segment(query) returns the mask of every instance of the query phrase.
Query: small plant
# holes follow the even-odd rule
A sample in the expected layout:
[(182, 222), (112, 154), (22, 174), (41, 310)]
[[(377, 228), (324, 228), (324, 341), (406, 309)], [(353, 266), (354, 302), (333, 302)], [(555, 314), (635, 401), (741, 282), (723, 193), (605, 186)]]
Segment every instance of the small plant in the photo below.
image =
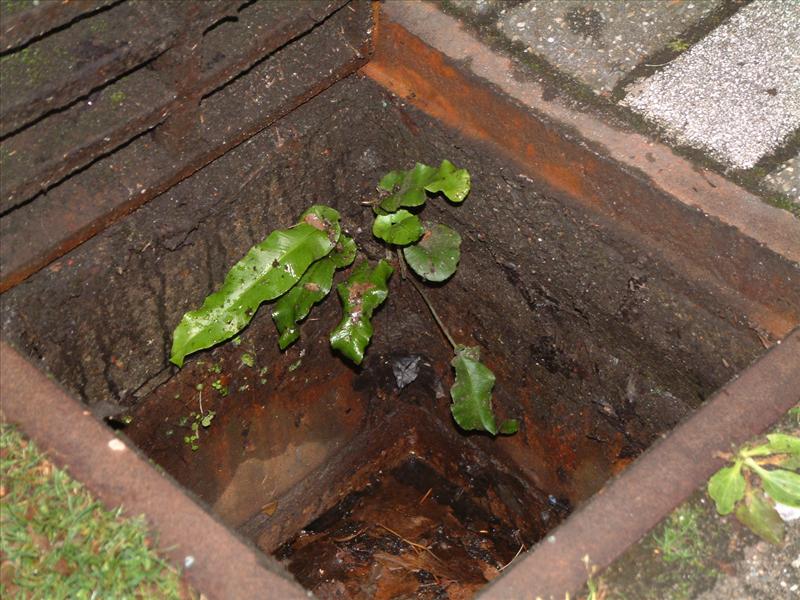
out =
[[(192, 452), (199, 450), (200, 431), (200, 427), (209, 428), (215, 416), (215, 411), (208, 411), (204, 414), (191, 412), (190, 417), (194, 417), (190, 425), (191, 435), (184, 436), (184, 443), (191, 447)], [(178, 425), (183, 426), (189, 425), (190, 420), (188, 417), (183, 417)]]
[[(339, 212), (327, 206), (315, 204), (302, 214), (298, 223), (289, 229), (274, 231), (230, 269), (221, 288), (206, 298), (201, 308), (185, 314), (173, 334), (171, 361), (180, 368), (188, 354), (213, 346), (237, 335), (250, 321), (261, 303), (274, 302), (271, 314), (277, 328), (279, 346), (282, 351), (300, 338), (299, 324), (309, 315), (312, 308), (331, 292), (335, 271), (349, 267), (359, 253), (354, 240), (342, 232)], [(369, 203), (375, 214), (372, 233), (392, 250), (404, 280), (410, 282), (421, 296), (454, 352), (455, 382), (451, 389), (451, 412), (457, 424), (463, 429), (484, 431), (493, 434), (514, 434), (518, 428), (517, 420), (507, 420), (497, 425), (490, 400), (496, 376), (480, 360), (480, 348), (457, 345), (418, 282), (407, 274), (407, 267), (425, 282), (441, 283), (449, 279), (456, 271), (460, 258), (461, 237), (455, 230), (443, 224), (422, 221), (419, 215), (430, 196), (441, 195), (454, 204), (461, 204), (470, 192), (470, 174), (444, 159), (438, 168), (418, 163), (411, 169), (390, 171), (378, 183), (378, 198)], [(396, 269), (385, 259), (374, 265), (363, 259), (336, 288), (343, 308), (343, 318), (330, 334), (331, 347), (354, 364), (360, 365), (373, 334), (372, 316), (389, 295), (388, 281)], [(300, 367), (299, 361), (290, 367), (290, 371)]]
[(766, 435), (768, 443), (755, 446), (745, 446), (734, 456), (729, 457), (733, 464), (720, 469), (708, 482), (708, 493), (715, 502), (718, 514), (725, 515), (733, 512), (739, 521), (765, 540), (779, 545), (784, 539), (784, 523), (776, 509), (775, 502), (794, 508), (800, 507), (800, 437), (779, 433)]
[(677, 52), (683, 52), (689, 48), (689, 43), (681, 38), (677, 38), (677, 39), (670, 41), (667, 45), (672, 51)]
[(658, 532), (654, 532), (653, 539), (655, 549), (665, 563), (682, 563), (690, 566), (699, 567), (703, 566), (707, 552), (705, 544), (699, 534), (699, 521), (705, 516), (698, 507), (688, 504), (679, 508), (670, 515)]

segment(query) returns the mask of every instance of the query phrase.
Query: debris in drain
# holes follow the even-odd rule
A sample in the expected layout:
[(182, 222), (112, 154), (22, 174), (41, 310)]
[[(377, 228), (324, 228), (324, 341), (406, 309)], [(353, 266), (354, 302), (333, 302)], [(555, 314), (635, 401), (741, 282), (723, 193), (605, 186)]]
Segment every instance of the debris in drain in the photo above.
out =
[(374, 479), (361, 491), (352, 493), (278, 549), (276, 555), (304, 586), (320, 598), (469, 598), (494, 577), (519, 554), (518, 532), (481, 507), (479, 498), (471, 496), (469, 491), (445, 479), (423, 460), (411, 459), (390, 472)]
[(417, 355), (411, 355), (395, 358), (392, 362), (392, 370), (396, 380), (398, 389), (402, 389), (417, 379), (419, 372), (419, 364), (422, 356)]

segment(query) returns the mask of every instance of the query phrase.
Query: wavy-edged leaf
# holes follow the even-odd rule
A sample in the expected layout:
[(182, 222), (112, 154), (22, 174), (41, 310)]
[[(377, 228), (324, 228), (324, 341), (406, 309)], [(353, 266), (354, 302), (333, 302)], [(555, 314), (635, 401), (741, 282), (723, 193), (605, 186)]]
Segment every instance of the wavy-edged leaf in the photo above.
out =
[(751, 459), (748, 459), (747, 464), (758, 474), (761, 479), (763, 488), (772, 499), (788, 506), (796, 508), (800, 508), (800, 474), (780, 468), (776, 469), (768, 470), (760, 466)]
[(391, 213), (402, 207), (414, 207), (423, 205), (427, 198), (426, 192), (436, 193), (440, 192), (453, 202), (460, 203), (465, 199), (470, 189), (470, 176), (466, 169), (459, 169), (448, 160), (443, 160), (438, 169), (417, 162), (412, 170), (404, 171), (396, 170), (386, 174), (379, 183), (379, 188), (392, 193), (380, 203), (380, 207), (383, 211)]
[(454, 229), (442, 224), (433, 224), (426, 227), (421, 239), (415, 244), (406, 247), (403, 251), (406, 262), (416, 273), (428, 281), (437, 282), (445, 281), (455, 273), (460, 259), (460, 252), (461, 236)]
[(272, 316), (279, 333), (279, 346), (282, 351), (299, 338), (299, 322), (306, 318), (314, 304), (325, 298), (331, 290), (335, 265), (328, 256), (319, 260), (312, 265), (294, 287), (278, 299), (272, 311)]
[(767, 435), (768, 445), (774, 453), (783, 453), (795, 455), (800, 455), (800, 437), (781, 433), (773, 433)]
[(282, 351), (300, 337), (298, 324), (307, 317), (314, 305), (326, 297), (331, 290), (335, 269), (349, 266), (353, 262), (356, 252), (355, 241), (342, 234), (333, 251), (327, 256), (312, 264), (300, 280), (285, 294), (278, 299), (272, 311), (272, 316), (279, 333), (279, 346)]
[(357, 247), (355, 241), (350, 237), (342, 233), (337, 243), (333, 250), (329, 256), (334, 263), (337, 269), (345, 268), (353, 263), (357, 252)]
[(436, 178), (425, 186), (426, 191), (436, 193), (441, 192), (451, 201), (455, 203), (462, 203), (470, 191), (471, 183), (469, 172), (465, 169), (459, 169), (449, 161), (445, 159), (442, 162), (436, 174)]
[(329, 207), (315, 206), (304, 213), (300, 223), (289, 229), (274, 231), (262, 242), (254, 246), (227, 274), (221, 288), (207, 297), (201, 308), (186, 313), (174, 331), (170, 361), (181, 367), (187, 354), (210, 347), (235, 335), (249, 323), (261, 303), (281, 296), (297, 282), (312, 263), (328, 254), (334, 247), (340, 234), (339, 213)]
[(450, 391), (453, 402), (451, 406), (451, 412), (457, 424), (464, 430), (481, 430), (496, 435), (498, 431), (492, 409), (491, 398), (492, 391), (495, 381), (495, 377), (491, 370), (480, 362), (480, 351), (478, 347), (458, 346), (451, 364), (455, 369), (456, 375), (455, 382)]
[(768, 542), (779, 545), (783, 542), (785, 531), (784, 523), (774, 506), (764, 495), (760, 490), (748, 489), (743, 501), (737, 506), (735, 514), (738, 520), (756, 534)]
[(343, 305), (343, 318), (331, 334), (330, 338), (332, 347), (356, 364), (361, 364), (365, 350), (371, 339), (373, 331), (371, 320), (374, 310), (383, 303), (388, 295), (388, 280), (394, 270), (385, 260), (381, 260), (373, 270), (365, 260), (355, 267), (349, 278), (336, 287)]
[(738, 460), (732, 465), (721, 469), (710, 478), (708, 485), (708, 493), (715, 502), (718, 513), (722, 515), (726, 515), (732, 512), (735, 505), (744, 495), (746, 484), (745, 479), (742, 473), (742, 461)]
[(394, 213), (383, 215), (379, 215), (375, 218), (372, 231), (375, 236), (389, 243), (402, 246), (413, 242), (419, 239), (423, 233), (423, 228), (420, 219), (415, 215), (402, 209)]
[(435, 168), (417, 162), (412, 170), (405, 171), (393, 171), (384, 176), (379, 183), (379, 188), (393, 193), (381, 202), (380, 207), (387, 212), (393, 212), (402, 207), (414, 207), (424, 205), (428, 197), (424, 187), (436, 179), (437, 172)]
[(768, 443), (753, 447), (745, 448), (741, 451), (740, 455), (744, 457), (749, 457), (768, 456), (772, 454), (790, 454), (800, 456), (800, 437), (779, 433), (767, 434)]

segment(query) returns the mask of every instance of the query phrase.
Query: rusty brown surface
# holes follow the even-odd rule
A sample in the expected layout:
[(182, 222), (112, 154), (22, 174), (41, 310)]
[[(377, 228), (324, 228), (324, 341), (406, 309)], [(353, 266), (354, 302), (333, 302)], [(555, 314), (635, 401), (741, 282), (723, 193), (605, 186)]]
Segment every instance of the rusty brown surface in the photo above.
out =
[[(707, 216), (656, 187), (644, 176), (594, 150), (582, 137), (582, 129), (572, 130), (540, 116), (508, 96), (500, 94), (473, 75), (460, 69), (448, 56), (429, 46), (401, 25), (383, 17), (374, 57), (362, 72), (412, 104), (471, 137), (491, 142), (534, 178), (560, 193), (565, 202), (576, 202), (625, 231), (635, 244), (650, 248), (666, 259), (677, 272), (684, 273), (714, 294), (738, 306), (756, 328), (780, 340), (800, 322), (800, 274), (795, 263), (734, 228)], [(798, 226), (789, 216), (786, 224), (774, 222), (774, 239), (791, 239)], [(399, 10), (416, 11), (418, 4), (399, 3)], [(436, 33), (442, 38), (458, 33), (446, 30)], [(791, 254), (792, 244), (777, 245)]]
[(64, 26), (80, 16), (111, 5), (120, 0), (68, 0), (59, 2), (55, 1), (45, 1), (27, 8), (10, 13), (4, 12), (2, 16), (2, 25), (0, 25), (0, 51), (6, 51), (21, 45), (53, 29)]
[[(0, 342), (0, 390), (4, 418), (19, 425), (55, 463), (67, 469), (71, 476), (81, 481), (90, 491), (110, 508), (123, 507), (126, 515), (144, 515), (149, 525), (157, 532), (159, 549), (183, 572), (187, 581), (208, 598), (245, 600), (262, 597), (293, 599), (307, 598), (306, 594), (277, 563), (246, 544), (191, 499), (168, 477), (161, 474), (131, 447), (98, 421), (77, 402), (4, 342)], [(187, 557), (193, 557), (192, 567), (184, 568)]]
[(2, 108), (0, 112), (0, 134), (6, 135), (33, 121), (49, 111), (65, 106), (106, 82), (157, 56), (169, 47), (177, 34), (178, 22), (174, 3), (154, 2), (126, 2), (33, 43), (21, 50), (5, 57), (0, 69), (4, 89)]
[[(177, 183), (362, 66), (368, 58), (369, 44), (367, 31), (372, 23), (369, 3), (354, 3), (355, 10), (343, 9), (307, 36), (287, 47), (203, 102), (200, 111), (201, 127), (184, 142), (185, 151), (178, 153), (170, 151), (146, 135), (69, 179), (33, 202), (18, 208), (0, 220), (0, 229), (4, 242), (0, 250), (0, 292), (7, 290), (103, 229), (116, 220)], [(315, 46), (321, 48), (338, 48), (339, 52), (329, 51), (313, 70), (304, 68), (303, 62)], [(263, 86), (265, 80), (273, 81), (273, 86)]]
[(591, 565), (604, 568), (643, 536), (706, 481), (725, 462), (717, 455), (727, 452), (768, 428), (800, 401), (800, 371), (797, 360), (800, 355), (800, 329), (796, 331), (713, 396), (698, 412), (650, 449), (617, 478), (606, 486), (505, 574), (479, 596), (485, 600), (528, 599), (562, 599), (568, 593), (575, 593), (589, 576), (583, 557), (588, 555)]
[(0, 151), (4, 157), (3, 164), (4, 175), (0, 191), (0, 212), (6, 212), (54, 185), (74, 171), (123, 144), (142, 132), (160, 123), (165, 117), (175, 98), (175, 93), (161, 83), (158, 77), (148, 69), (140, 69), (97, 93), (89, 105), (82, 103), (62, 112), (57, 113), (0, 142)]

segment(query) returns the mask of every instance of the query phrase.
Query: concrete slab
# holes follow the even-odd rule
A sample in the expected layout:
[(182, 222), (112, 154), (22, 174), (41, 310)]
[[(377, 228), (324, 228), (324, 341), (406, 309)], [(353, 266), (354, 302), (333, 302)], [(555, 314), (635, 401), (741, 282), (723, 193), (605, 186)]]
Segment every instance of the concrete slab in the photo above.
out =
[(677, 142), (703, 149), (725, 164), (740, 169), (751, 168), (762, 157), (780, 145), (789, 134), (800, 125), (800, 5), (797, 0), (755, 0), (658, 73), (630, 87), (624, 103), (668, 130)]
[(800, 206), (800, 154), (781, 165), (777, 170), (766, 177), (765, 180), (768, 186), (772, 189), (788, 196), (796, 205)]
[(608, 92), (648, 55), (660, 49), (722, 4), (720, 0), (690, 0), (678, 1), (630, 0), (626, 2), (611, 0), (532, 0), (504, 12), (497, 25), (508, 38), (524, 42), (531, 52), (543, 57), (554, 66), (592, 87), (597, 92)]

